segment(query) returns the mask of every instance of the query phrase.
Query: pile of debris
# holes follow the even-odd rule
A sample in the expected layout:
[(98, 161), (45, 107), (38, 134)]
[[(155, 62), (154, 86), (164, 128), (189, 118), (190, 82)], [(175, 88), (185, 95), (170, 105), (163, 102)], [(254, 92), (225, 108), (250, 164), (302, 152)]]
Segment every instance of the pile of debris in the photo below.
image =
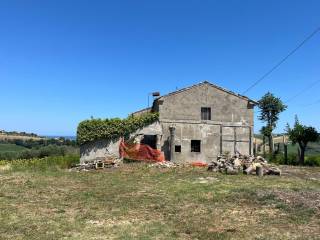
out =
[(246, 155), (237, 155), (230, 157), (227, 155), (219, 155), (216, 160), (211, 161), (208, 166), (208, 171), (221, 172), (228, 174), (237, 174), (241, 172), (248, 175), (251, 174), (256, 174), (260, 176), (267, 175), (281, 175), (281, 171), (278, 167), (268, 164), (264, 158), (260, 156), (255, 157)]
[(174, 168), (180, 166), (178, 163), (168, 161), (164, 161), (162, 162), (157, 162), (149, 165), (149, 167), (162, 168)]
[(97, 158), (94, 160), (93, 161), (89, 161), (72, 166), (69, 170), (70, 171), (83, 171), (98, 170), (110, 168), (114, 168), (118, 167), (122, 164), (122, 160), (114, 157), (108, 157), (104, 158)]

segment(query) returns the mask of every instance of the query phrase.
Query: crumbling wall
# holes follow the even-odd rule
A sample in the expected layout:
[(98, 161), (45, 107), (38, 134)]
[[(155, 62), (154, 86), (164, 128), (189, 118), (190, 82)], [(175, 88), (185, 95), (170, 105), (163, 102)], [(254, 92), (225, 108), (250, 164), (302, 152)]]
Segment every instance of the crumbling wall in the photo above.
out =
[(107, 156), (111, 155), (115, 157), (119, 157), (119, 149), (120, 139), (113, 140), (101, 139), (102, 140), (97, 140), (93, 142), (86, 143), (80, 146), (80, 161), (81, 163), (85, 162), (92, 161), (99, 158), (103, 158)]
[[(91, 161), (95, 160), (99, 158), (104, 158), (108, 156), (112, 156), (118, 158), (119, 156), (119, 150), (120, 138), (112, 140), (108, 139), (102, 139), (87, 143), (84, 144), (80, 146), (80, 162), (82, 163), (87, 161)], [(141, 136), (144, 135), (159, 135), (161, 138), (162, 130), (160, 123), (157, 121), (135, 132), (130, 135), (130, 138), (135, 138), (135, 142), (136, 141), (140, 142)]]

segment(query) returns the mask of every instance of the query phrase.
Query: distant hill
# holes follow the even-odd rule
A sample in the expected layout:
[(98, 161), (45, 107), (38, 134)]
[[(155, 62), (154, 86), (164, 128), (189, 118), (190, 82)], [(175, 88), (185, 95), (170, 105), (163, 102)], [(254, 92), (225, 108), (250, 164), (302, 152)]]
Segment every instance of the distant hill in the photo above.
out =
[(76, 136), (66, 136), (60, 135), (52, 136), (54, 135), (50, 135), (46, 136), (42, 136), (42, 137), (47, 138), (51, 139), (49, 138), (57, 139), (62, 138), (72, 140), (76, 140)]
[(36, 134), (32, 133), (20, 132), (14, 131), (8, 132), (4, 130), (0, 130), (0, 140), (4, 141), (9, 140), (28, 140), (30, 139), (35, 140), (39, 140), (44, 138), (39, 136)]

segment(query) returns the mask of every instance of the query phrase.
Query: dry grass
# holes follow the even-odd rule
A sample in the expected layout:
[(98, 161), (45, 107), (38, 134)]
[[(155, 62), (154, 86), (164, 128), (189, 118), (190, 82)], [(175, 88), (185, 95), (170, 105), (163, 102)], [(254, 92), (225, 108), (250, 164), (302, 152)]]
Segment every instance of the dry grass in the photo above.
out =
[(25, 140), (23, 141), (30, 140), (36, 140), (34, 141), (43, 139), (45, 138), (40, 137), (23, 136), (21, 135), (12, 135), (4, 134), (0, 133), (0, 140), (4, 141), (11, 140)]
[(0, 171), (0, 239), (150, 239), (320, 239), (320, 211), (319, 207), (320, 185), (319, 168), (289, 168), (285, 170), (286, 174), (282, 177), (268, 176), (261, 178), (253, 176), (228, 176), (216, 173), (208, 172), (201, 168), (185, 168), (160, 170), (137, 164), (128, 164), (121, 169), (99, 172), (33, 171)]

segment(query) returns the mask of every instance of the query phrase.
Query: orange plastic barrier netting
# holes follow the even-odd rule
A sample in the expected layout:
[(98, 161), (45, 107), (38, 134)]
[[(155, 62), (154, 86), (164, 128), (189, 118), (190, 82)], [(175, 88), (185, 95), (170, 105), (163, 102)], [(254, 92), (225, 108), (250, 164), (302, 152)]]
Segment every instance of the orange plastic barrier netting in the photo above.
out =
[(209, 165), (207, 163), (201, 162), (194, 162), (190, 164), (194, 167), (206, 167)]
[(165, 160), (164, 154), (159, 150), (154, 149), (147, 145), (143, 144), (127, 144), (122, 140), (120, 143), (119, 148), (119, 152), (121, 157), (133, 160), (143, 161), (150, 162), (164, 162)]

